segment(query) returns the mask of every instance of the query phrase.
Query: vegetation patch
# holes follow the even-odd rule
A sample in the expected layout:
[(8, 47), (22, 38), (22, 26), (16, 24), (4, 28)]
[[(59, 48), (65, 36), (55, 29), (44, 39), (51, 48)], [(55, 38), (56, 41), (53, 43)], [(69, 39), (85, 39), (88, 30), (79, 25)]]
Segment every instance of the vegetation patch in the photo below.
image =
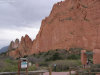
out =
[(85, 21), (90, 21), (86, 18), (84, 18)]
[(82, 5), (83, 8), (89, 8), (85, 5)]
[(72, 7), (68, 10), (73, 10), (75, 8), (73, 7)]
[(73, 35), (75, 33), (71, 32), (69, 33)]
[[(57, 70), (57, 71), (61, 72), (59, 71), (68, 71), (70, 66), (79, 66), (81, 64), (80, 59), (80, 53), (82, 49), (80, 48), (71, 48), (68, 50), (62, 49), (50, 50), (47, 52), (40, 52), (39, 54), (35, 54), (28, 56), (23, 56), (25, 57), (29, 60), (28, 61), (32, 63), (32, 65), (33, 66), (29, 67), (29, 71), (33, 71), (39, 69), (41, 69), (45, 67), (48, 68), (50, 65), (52, 68), (54, 72), (55, 70), (54, 64), (56, 64)], [(18, 59), (16, 59), (16, 60), (12, 58), (7, 56), (7, 57), (3, 55), (1, 55), (0, 58), (0, 72), (17, 72), (18, 70)], [(39, 66), (39, 68), (36, 67), (35, 64), (38, 64)]]
[(65, 18), (60, 20), (60, 21), (69, 20), (73, 20), (72, 17), (69, 17)]

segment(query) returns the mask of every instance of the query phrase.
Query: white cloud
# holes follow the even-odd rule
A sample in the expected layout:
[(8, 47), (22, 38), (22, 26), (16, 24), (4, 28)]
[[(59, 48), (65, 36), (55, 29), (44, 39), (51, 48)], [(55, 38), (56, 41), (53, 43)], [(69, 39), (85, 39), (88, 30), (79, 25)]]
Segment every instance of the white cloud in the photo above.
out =
[(4, 45), (8, 45), (11, 41), (17, 39), (15, 38), (21, 39), (21, 37), (26, 35), (27, 33), (33, 41), (33, 38), (34, 40), (36, 36), (39, 30), (40, 29), (34, 28), (29, 28), (25, 27), (24, 29), (24, 27), (17, 30), (5, 29), (0, 29), (0, 34), (1, 32), (0, 37), (0, 47), (3, 47)]

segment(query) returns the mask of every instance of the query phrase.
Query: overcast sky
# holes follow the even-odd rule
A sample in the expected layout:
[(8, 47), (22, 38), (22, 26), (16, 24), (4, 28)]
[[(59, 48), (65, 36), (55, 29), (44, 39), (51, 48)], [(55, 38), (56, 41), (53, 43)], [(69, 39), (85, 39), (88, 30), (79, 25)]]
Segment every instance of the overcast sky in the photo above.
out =
[(20, 40), (21, 36), (25, 36), (25, 34), (27, 34), (31, 37), (32, 41), (36, 36), (38, 32), (41, 25), (41, 23), (42, 19), (43, 19), (47, 16), (48, 16), (52, 8), (53, 4), (58, 2), (62, 0), (0, 0), (0, 48), (5, 46), (9, 45), (10, 41), (15, 40), (17, 38), (19, 38)]

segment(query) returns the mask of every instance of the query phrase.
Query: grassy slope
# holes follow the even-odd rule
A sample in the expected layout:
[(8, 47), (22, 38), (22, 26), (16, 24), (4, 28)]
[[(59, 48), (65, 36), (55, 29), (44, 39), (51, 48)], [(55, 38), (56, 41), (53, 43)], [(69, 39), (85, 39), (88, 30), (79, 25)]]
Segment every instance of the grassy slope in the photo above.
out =
[[(57, 71), (67, 71), (68, 70), (70, 66), (77, 66), (81, 65), (80, 60), (80, 53), (81, 49), (79, 48), (73, 48), (68, 51), (66, 50), (57, 50), (59, 49), (55, 50), (52, 50), (47, 52), (43, 52), (38, 54), (34, 54), (30, 56), (27, 56), (27, 57), (30, 63), (31, 61), (33, 65), (34, 64), (39, 64), (40, 66), (40, 68), (46, 67), (46, 68), (50, 66), (51, 66), (54, 71), (54, 64), (57, 64)], [(6, 57), (1, 55), (0, 58), (0, 72), (13, 72), (18, 70), (18, 65), (17, 67), (18, 64), (17, 63), (18, 61), (10, 57)], [(36, 66), (32, 65), (34, 66), (29, 67), (30, 72), (32, 70), (37, 70)]]

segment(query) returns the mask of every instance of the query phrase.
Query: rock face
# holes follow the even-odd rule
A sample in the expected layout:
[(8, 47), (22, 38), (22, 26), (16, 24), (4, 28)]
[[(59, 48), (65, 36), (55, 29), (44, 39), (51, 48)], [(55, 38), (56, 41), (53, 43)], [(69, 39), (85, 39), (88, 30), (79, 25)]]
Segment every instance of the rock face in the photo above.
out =
[(93, 50), (95, 48), (99, 48), (100, 46), (100, 9), (100, 0), (64, 0), (66, 1), (59, 2), (53, 6), (53, 8), (49, 16), (45, 18), (42, 22), (42, 24), (39, 32), (36, 38), (33, 43), (32, 50), (33, 53), (36, 53), (46, 51), (53, 49), (66, 49), (78, 47), (76, 48), (82, 48), (90, 50)]
[(11, 41), (10, 46), (9, 45), (8, 50), (16, 50), (14, 49), (18, 48), (19, 44), (19, 39), (16, 39), (14, 43), (14, 41)]
[[(17, 48), (16, 49), (9, 52), (9, 56), (16, 57), (14, 58), (21, 57), (25, 57), (23, 56), (31, 54), (32, 45), (32, 41), (28, 35), (25, 35), (25, 37), (22, 36), (21, 40)], [(12, 45), (12, 42), (11, 43)], [(11, 50), (11, 49), (10, 48), (10, 50)]]
[[(93, 50), (95, 48), (100, 48), (100, 9), (100, 0), (66, 0), (64, 1), (58, 2), (58, 3), (54, 5), (52, 10), (49, 16), (45, 18), (42, 22), (40, 30), (36, 38), (33, 42), (33, 44), (31, 40), (28, 36), (22, 37), (21, 42), (19, 44), (18, 48), (13, 52), (11, 53), (10, 51), (10, 55), (16, 55), (17, 57), (20, 56), (27, 55), (35, 53), (47, 51), (53, 49), (61, 49), (78, 48), (82, 48), (90, 50)], [(12, 44), (13, 46), (13, 41)], [(16, 48), (15, 46), (14, 48)]]

